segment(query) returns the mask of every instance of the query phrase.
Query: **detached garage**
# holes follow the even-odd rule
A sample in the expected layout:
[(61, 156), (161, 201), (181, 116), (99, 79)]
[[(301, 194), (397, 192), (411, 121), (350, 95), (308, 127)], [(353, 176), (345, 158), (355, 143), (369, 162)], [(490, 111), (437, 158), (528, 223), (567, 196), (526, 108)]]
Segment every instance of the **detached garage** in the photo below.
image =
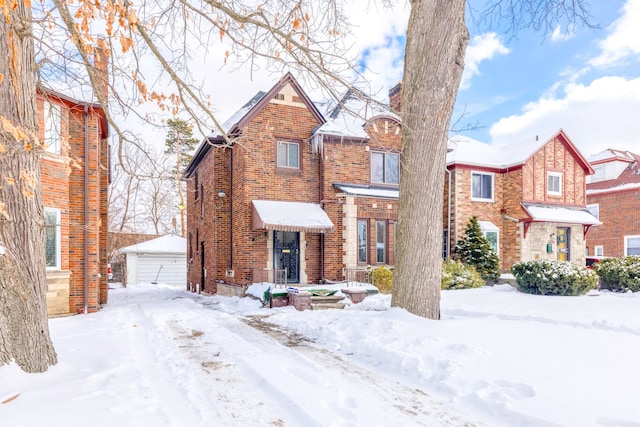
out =
[(126, 285), (147, 284), (163, 284), (175, 286), (186, 286), (186, 238), (174, 235), (167, 235), (152, 240), (122, 248), (121, 252), (126, 253)]

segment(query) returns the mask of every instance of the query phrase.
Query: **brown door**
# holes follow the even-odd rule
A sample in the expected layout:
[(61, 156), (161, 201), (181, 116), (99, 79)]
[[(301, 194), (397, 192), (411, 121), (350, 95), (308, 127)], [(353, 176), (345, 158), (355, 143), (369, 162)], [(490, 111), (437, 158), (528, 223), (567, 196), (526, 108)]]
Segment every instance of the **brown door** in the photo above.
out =
[(557, 240), (557, 259), (560, 261), (570, 261), (570, 229), (566, 227), (558, 227), (556, 232)]

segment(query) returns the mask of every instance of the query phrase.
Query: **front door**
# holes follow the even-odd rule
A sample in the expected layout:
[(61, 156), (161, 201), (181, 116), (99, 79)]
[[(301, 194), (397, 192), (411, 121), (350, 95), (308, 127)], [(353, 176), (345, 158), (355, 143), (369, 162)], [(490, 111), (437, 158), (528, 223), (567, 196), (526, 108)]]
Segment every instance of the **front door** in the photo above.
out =
[(287, 283), (299, 283), (299, 232), (274, 231), (274, 270), (284, 270)]
[(560, 261), (570, 261), (570, 229), (565, 227), (558, 227), (556, 232), (557, 240), (557, 259)]

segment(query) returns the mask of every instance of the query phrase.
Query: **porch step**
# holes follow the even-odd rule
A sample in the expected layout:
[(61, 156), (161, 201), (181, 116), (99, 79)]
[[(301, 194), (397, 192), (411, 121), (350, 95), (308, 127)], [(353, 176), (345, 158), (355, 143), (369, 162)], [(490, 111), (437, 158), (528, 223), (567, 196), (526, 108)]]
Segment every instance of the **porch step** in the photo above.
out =
[(311, 296), (311, 310), (333, 309), (343, 309), (346, 304), (339, 302), (344, 299), (344, 296)]
[(335, 309), (343, 309), (345, 305), (344, 303), (312, 303), (311, 305), (311, 309), (314, 310)]

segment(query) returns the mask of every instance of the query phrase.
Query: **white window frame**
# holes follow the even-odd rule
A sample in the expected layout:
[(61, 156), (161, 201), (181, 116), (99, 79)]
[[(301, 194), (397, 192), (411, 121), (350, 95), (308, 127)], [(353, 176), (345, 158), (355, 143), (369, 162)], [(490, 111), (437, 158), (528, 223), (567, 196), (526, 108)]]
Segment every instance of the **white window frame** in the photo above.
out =
[[(301, 145), (299, 142), (282, 140), (283, 141), (277, 141), (276, 154), (276, 166), (279, 168), (297, 170), (301, 169)], [(289, 147), (293, 145), (297, 146), (297, 166), (291, 166), (291, 159)], [(286, 158), (282, 159), (280, 156), (280, 148), (281, 144), (286, 146)], [(285, 164), (283, 166), (280, 161), (283, 160)]]
[(603, 245), (595, 245), (594, 248), (594, 256), (600, 257), (604, 256), (604, 254)]
[[(555, 196), (562, 196), (563, 192), (563, 177), (565, 175), (561, 172), (553, 172), (549, 171), (551, 172), (547, 172), (547, 194)], [(558, 191), (550, 189), (551, 178), (558, 178)]]
[[(55, 214), (56, 219), (55, 232), (55, 254), (56, 260), (55, 265), (48, 265), (48, 261), (46, 260), (47, 265), (46, 268), (48, 270), (61, 270), (61, 210), (56, 208), (44, 208), (45, 216), (45, 236), (47, 232), (46, 217), (46, 213), (51, 213)], [(46, 250), (47, 240), (45, 237), (45, 252)]]
[(586, 207), (589, 212), (597, 219), (599, 220), (599, 203), (594, 203), (596, 204), (588, 204)]
[(485, 221), (479, 221), (479, 225), (484, 237), (491, 243), (487, 236), (488, 233), (496, 233), (496, 248), (491, 247), (498, 256), (499, 254), (500, 242), (500, 230), (492, 222), (490, 227), (487, 223), (487, 226), (484, 225)]
[[(471, 201), (494, 202), (495, 192), (495, 174), (490, 172), (472, 171), (471, 174)], [(487, 176), (491, 176), (491, 198), (482, 197), (478, 197), (474, 196), (473, 185), (474, 175)], [(481, 188), (482, 191), (482, 185)]]
[(61, 108), (59, 105), (51, 103), (50, 101), (44, 101), (44, 142), (46, 146), (46, 151), (50, 153), (60, 154), (61, 144)]
[[(628, 241), (631, 239), (640, 239), (640, 235), (625, 235), (624, 238), (624, 255), (627, 256), (629, 255), (628, 251), (629, 247)], [(633, 246), (634, 249), (637, 246)], [(637, 247), (640, 248), (640, 246)]]
[[(376, 264), (385, 264), (387, 261), (387, 226), (387, 222), (383, 220), (377, 220), (376, 223), (376, 251), (375, 260)], [(382, 251), (382, 260), (380, 260), (379, 253), (380, 248)], [(382, 226), (382, 230), (380, 230), (379, 226)], [(382, 231), (382, 233), (379, 232)], [(379, 241), (382, 240), (382, 242)]]

